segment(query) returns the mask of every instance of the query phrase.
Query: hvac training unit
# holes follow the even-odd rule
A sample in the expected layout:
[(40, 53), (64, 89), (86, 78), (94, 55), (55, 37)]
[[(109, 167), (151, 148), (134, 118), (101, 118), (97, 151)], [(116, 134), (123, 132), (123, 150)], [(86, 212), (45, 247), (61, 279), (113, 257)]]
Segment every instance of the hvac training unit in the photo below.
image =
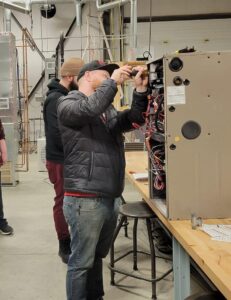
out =
[(0, 51), (1, 55), (0, 60), (0, 117), (2, 121), (4, 127), (6, 139), (8, 155), (8, 162), (1, 168), (2, 176), (2, 183), (8, 185), (16, 185), (18, 177), (15, 170), (17, 162), (18, 150), (18, 130), (17, 113), (18, 107), (17, 107), (16, 72), (16, 51), (15, 38), (13, 34), (9, 33), (0, 33)]
[(231, 99), (230, 92), (231, 52), (212, 52), (206, 53), (194, 52), (192, 53), (182, 53), (165, 56), (148, 64), (149, 72), (149, 81), (152, 92), (149, 101), (149, 108), (147, 114), (146, 143), (149, 159), (149, 183), (150, 197), (169, 219), (190, 219), (192, 214), (204, 218), (226, 218), (231, 217)]

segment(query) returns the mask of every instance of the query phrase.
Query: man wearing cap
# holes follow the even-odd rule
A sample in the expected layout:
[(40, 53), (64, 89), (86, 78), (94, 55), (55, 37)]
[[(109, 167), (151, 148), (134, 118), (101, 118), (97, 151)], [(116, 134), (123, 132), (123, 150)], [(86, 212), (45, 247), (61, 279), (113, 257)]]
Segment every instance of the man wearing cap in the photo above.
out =
[(83, 66), (78, 75), (79, 90), (71, 92), (66, 96), (59, 99), (58, 104), (58, 116), (64, 149), (64, 188), (65, 192), (64, 203), (64, 214), (71, 231), (71, 254), (68, 262), (67, 281), (67, 300), (101, 300), (104, 294), (102, 271), (102, 260), (108, 253), (116, 226), (119, 204), (119, 198), (123, 192), (124, 184), (125, 162), (123, 138), (123, 133), (134, 128), (134, 124), (144, 124), (143, 114), (147, 107), (147, 85), (148, 79), (140, 77), (144, 68), (137, 67), (138, 72), (134, 80), (135, 87), (131, 108), (122, 112), (117, 112), (112, 104), (117, 91), (117, 86), (129, 78), (132, 71), (131, 66), (124, 66), (120, 68), (115, 64), (107, 64), (97, 61), (93, 61)]
[(55, 194), (53, 212), (54, 221), (59, 243), (59, 255), (64, 263), (67, 263), (71, 251), (70, 248), (70, 236), (67, 223), (66, 222), (63, 213), (63, 199), (64, 195), (63, 184), (63, 165), (64, 157), (60, 131), (59, 131), (57, 119), (57, 100), (62, 96), (67, 95), (70, 90), (77, 89), (77, 79), (80, 69), (83, 65), (83, 60), (76, 58), (71, 58), (64, 62), (60, 70), (61, 80), (53, 79), (48, 85), (47, 97), (44, 104), (43, 111), (45, 124), (46, 146), (46, 165), (51, 183), (54, 185)]

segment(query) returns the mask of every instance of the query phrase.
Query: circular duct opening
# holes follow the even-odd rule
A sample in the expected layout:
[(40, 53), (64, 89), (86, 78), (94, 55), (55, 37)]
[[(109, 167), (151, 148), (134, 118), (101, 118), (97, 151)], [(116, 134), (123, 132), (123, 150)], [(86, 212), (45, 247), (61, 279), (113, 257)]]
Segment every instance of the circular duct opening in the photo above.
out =
[(40, 9), (40, 10), (42, 17), (49, 19), (55, 16), (56, 12), (56, 6), (53, 4), (44, 4), (46, 5), (42, 5)]

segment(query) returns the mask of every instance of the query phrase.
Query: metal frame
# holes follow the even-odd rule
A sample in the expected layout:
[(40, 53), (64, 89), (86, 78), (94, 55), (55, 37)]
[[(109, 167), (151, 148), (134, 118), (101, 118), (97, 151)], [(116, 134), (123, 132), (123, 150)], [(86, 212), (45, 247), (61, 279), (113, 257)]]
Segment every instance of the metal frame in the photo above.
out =
[(173, 261), (174, 283), (174, 300), (183, 300), (190, 295), (190, 257), (180, 244), (175, 238), (173, 235)]

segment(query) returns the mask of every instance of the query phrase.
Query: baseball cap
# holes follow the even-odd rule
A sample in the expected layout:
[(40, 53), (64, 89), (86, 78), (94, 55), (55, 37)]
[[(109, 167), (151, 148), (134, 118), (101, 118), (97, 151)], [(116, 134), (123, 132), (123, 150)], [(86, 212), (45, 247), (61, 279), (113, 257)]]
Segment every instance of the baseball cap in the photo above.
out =
[(63, 64), (60, 69), (60, 75), (64, 77), (67, 76), (78, 76), (80, 70), (83, 66), (84, 65), (84, 61), (82, 59), (73, 57), (68, 59), (67, 59)]
[(79, 72), (77, 79), (78, 80), (84, 75), (86, 71), (102, 70), (106, 70), (110, 75), (111, 76), (114, 70), (119, 68), (119, 65), (115, 64), (108, 64), (102, 61), (96, 60), (92, 61), (91, 62), (84, 65)]

